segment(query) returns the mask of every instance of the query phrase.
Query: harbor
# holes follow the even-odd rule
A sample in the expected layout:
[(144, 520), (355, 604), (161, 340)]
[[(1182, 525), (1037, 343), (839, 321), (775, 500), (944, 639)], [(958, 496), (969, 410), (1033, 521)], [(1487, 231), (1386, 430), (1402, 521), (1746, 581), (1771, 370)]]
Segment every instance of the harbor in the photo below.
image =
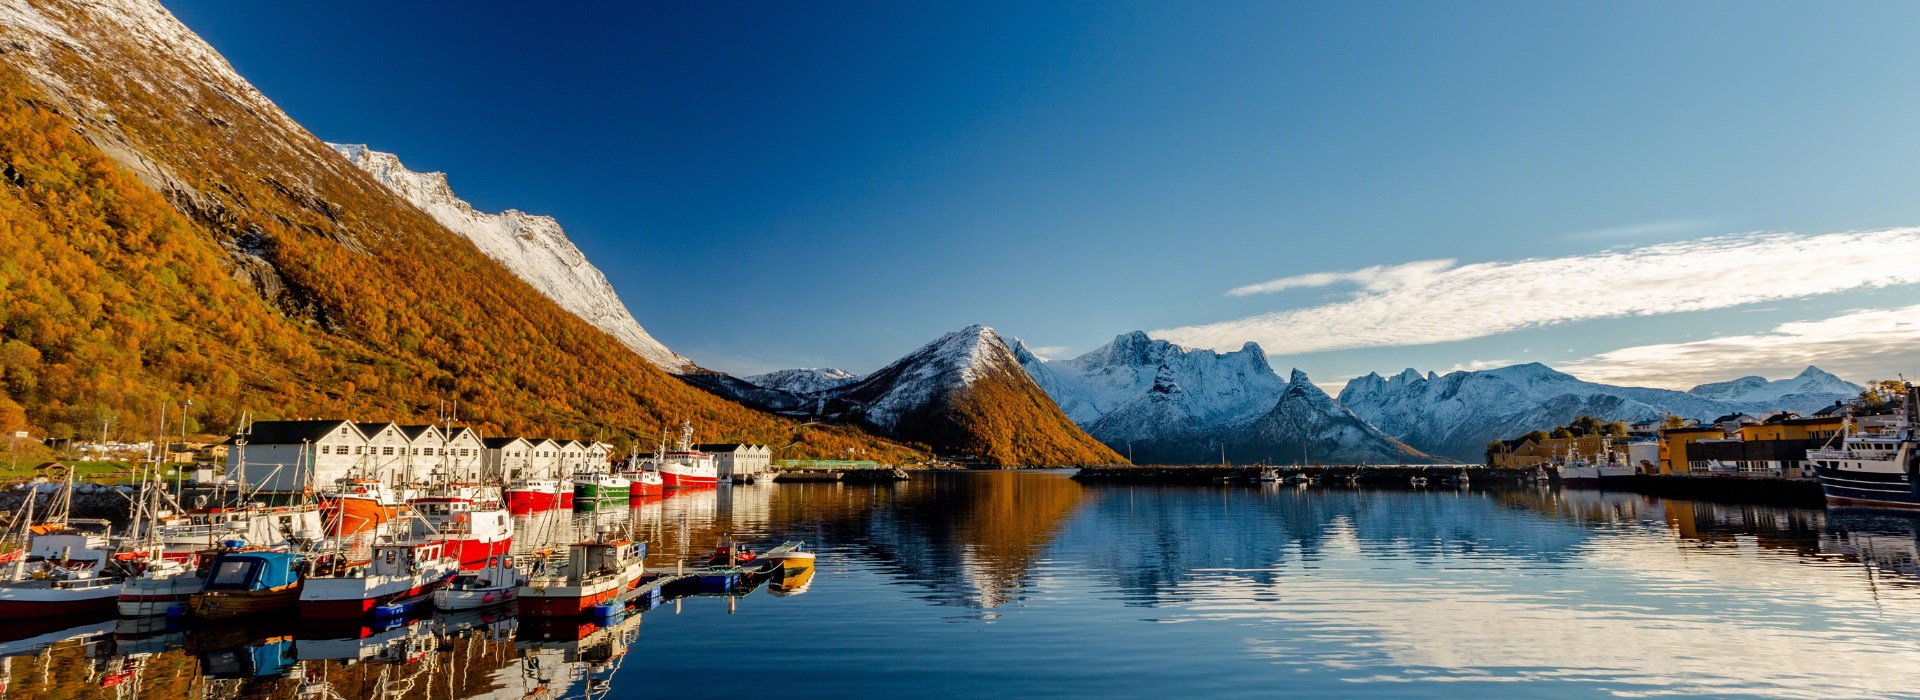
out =
[[(8, 696), (122, 697), (116, 693), (220, 698), (310, 696), (601, 698), (651, 694), (703, 695), (743, 666), (792, 668), (786, 692), (827, 696), (848, 685), (906, 693), (932, 682), (960, 695), (983, 695), (1013, 679), (1125, 695), (1125, 682), (1171, 683), (1220, 697), (1263, 697), (1267, 691), (1230, 679), (1278, 671), (1301, 693), (1463, 691), (1504, 676), (1500, 690), (1559, 695), (1663, 687), (1717, 694), (1845, 697), (1920, 683), (1907, 667), (1879, 666), (1868, 685), (1838, 669), (1877, 665), (1889, 649), (1920, 652), (1900, 630), (1920, 620), (1920, 518), (1774, 505), (1717, 503), (1538, 483), (1432, 488), (1083, 482), (1064, 471), (935, 471), (893, 484), (769, 483), (688, 490), (596, 510), (552, 510), (515, 516), (515, 559), (601, 532), (647, 545), (640, 583), (572, 618), (527, 614), (523, 603), (447, 611), (430, 600), (386, 607), (351, 625), (321, 625), (294, 615), (216, 623), (172, 616), (105, 616), (10, 622), (0, 653)], [(1761, 632), (1756, 646), (1663, 655), (1676, 623)], [(1092, 672), (1095, 658), (1157, 648), (1174, 663), (1115, 678)], [(786, 542), (803, 542), (819, 559), (805, 581), (775, 585), (771, 565)], [(1795, 622), (1810, 611), (1854, 619), (1850, 630), (1810, 634)], [(880, 672), (879, 659), (926, 659), (915, 668)], [(1520, 674), (1515, 667), (1554, 669), (1552, 674)]]

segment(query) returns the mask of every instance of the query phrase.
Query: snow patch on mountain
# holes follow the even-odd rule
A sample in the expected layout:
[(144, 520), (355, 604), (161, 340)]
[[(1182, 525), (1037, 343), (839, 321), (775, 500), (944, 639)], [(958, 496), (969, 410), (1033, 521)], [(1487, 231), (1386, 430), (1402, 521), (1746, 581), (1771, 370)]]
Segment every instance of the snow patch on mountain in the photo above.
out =
[(1703, 384), (1694, 387), (1686, 393), (1720, 400), (1742, 402), (1779, 402), (1797, 395), (1858, 395), (1864, 388), (1810, 365), (1793, 378), (1772, 381), (1760, 376), (1748, 376), (1729, 381)]
[(674, 373), (687, 373), (698, 369), (691, 361), (675, 353), (649, 335), (628, 310), (605, 277), (567, 237), (555, 219), (511, 209), (495, 214), (480, 212), (450, 190), (445, 173), (411, 171), (395, 155), (352, 144), (328, 144), (382, 184), (450, 230), (469, 239), (486, 254), (570, 312), (606, 332), (655, 365)]
[(823, 393), (826, 414), (857, 413), (861, 419), (885, 431), (897, 430), (904, 415), (935, 405), (947, 393), (998, 373), (1021, 371), (1012, 351), (992, 328), (977, 324), (943, 336), (873, 373)]
[[(1187, 348), (1133, 331), (1077, 358), (1047, 361), (1016, 341), (1013, 350), (1021, 365), (1070, 417), (1092, 436), (1137, 462), (1188, 463), (1218, 461), (1223, 445), (1230, 460), (1298, 461), (1303, 447), (1318, 462), (1400, 462), (1429, 461), (1351, 414), (1315, 386), (1296, 386), (1275, 373), (1263, 350), (1252, 342), (1230, 353)], [(1307, 376), (1295, 370), (1295, 383)]]
[(1349, 381), (1338, 397), (1339, 402), (1395, 438), (1423, 451), (1462, 460), (1479, 461), (1487, 442), (1565, 423), (1580, 415), (1631, 422), (1671, 415), (1706, 420), (1740, 411), (1761, 416), (1776, 410), (1813, 411), (1858, 393), (1858, 388), (1813, 367), (1794, 379), (1772, 382), (1744, 379), (1699, 387), (1692, 392), (1590, 383), (1537, 362), (1494, 369), (1423, 375), (1410, 369), (1386, 379), (1375, 372)]
[(799, 395), (813, 394), (839, 387), (858, 379), (859, 375), (833, 368), (799, 368), (782, 370), (742, 378), (747, 382), (763, 388), (777, 390)]

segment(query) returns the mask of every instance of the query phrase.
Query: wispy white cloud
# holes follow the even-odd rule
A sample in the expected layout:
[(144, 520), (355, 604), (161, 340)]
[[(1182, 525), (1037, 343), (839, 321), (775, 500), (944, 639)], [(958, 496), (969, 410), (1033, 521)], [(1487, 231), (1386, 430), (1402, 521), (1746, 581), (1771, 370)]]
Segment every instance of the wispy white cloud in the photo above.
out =
[(1429, 260), (1350, 271), (1298, 275), (1235, 288), (1227, 294), (1243, 296), (1300, 288), (1351, 285), (1356, 287), (1347, 298), (1229, 321), (1157, 330), (1152, 335), (1190, 346), (1233, 351), (1249, 340), (1261, 343), (1269, 353), (1286, 354), (1364, 347), (1408, 346), (1462, 340), (1589, 319), (1656, 315), (1716, 309), (1866, 288), (1920, 283), (1920, 227), (1813, 235), (1781, 234), (1735, 234), (1566, 257), (1460, 264), (1452, 260)]
[(1565, 235), (1560, 238), (1567, 240), (1614, 240), (1637, 239), (1705, 233), (1712, 223), (1705, 220), (1674, 220), (1676, 221), (1655, 222), (1590, 230)]
[(1037, 356), (1043, 359), (1053, 359), (1062, 356), (1072, 349), (1067, 346), (1029, 346), (1028, 350)]
[(1858, 310), (1827, 319), (1783, 323), (1763, 333), (1729, 336), (1690, 342), (1645, 345), (1613, 350), (1559, 368), (1590, 381), (1679, 388), (1735, 378), (1730, 373), (1763, 375), (1775, 378), (1789, 376), (1811, 364), (1858, 383), (1893, 376), (1920, 366), (1920, 305), (1899, 308)]
[(1446, 369), (1442, 374), (1458, 371), (1477, 371), (1504, 367), (1519, 364), (1519, 361), (1508, 359), (1475, 359), (1461, 363), (1457, 363)]

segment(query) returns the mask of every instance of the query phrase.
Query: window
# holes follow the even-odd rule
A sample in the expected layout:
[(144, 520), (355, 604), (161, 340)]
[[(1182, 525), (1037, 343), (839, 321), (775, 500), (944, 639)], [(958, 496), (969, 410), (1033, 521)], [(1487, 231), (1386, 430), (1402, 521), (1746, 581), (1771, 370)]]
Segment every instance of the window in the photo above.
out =
[(356, 446), (354, 449), (354, 454), (363, 454), (364, 450), (364, 446)]
[(323, 444), (320, 448), (320, 454), (331, 454), (331, 447)]
[(394, 455), (394, 448), (390, 446), (382, 447), (382, 455)]

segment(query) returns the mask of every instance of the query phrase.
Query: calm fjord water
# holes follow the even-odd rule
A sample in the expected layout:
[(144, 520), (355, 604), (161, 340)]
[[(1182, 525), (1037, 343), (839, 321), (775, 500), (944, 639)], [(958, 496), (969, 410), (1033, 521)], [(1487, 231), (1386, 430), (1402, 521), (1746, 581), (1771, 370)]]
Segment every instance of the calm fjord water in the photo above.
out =
[[(580, 529), (630, 520), (652, 544), (655, 569), (707, 550), (722, 530), (756, 540), (805, 539), (820, 551), (818, 575), (803, 595), (685, 599), (626, 623), (625, 656), (604, 664), (594, 650), (531, 642), (529, 622), (480, 625), (426, 621), (365, 640), (312, 641), (306, 633), (265, 654), (292, 662), (263, 663), (258, 639), (233, 646), (254, 663), (218, 682), (193, 676), (221, 670), (220, 645), (187, 634), (188, 647), (122, 633), (120, 646), (13, 658), (8, 668), (14, 692), (99, 685), (61, 658), (89, 655), (123, 665), (129, 649), (149, 648), (143, 688), (169, 663), (178, 682), (278, 697), (324, 683), (343, 698), (378, 694), (408, 676), (414, 697), (699, 697), (771, 692), (779, 697), (984, 696), (1565, 696), (1663, 694), (1807, 697), (1886, 696), (1920, 692), (1920, 525), (1906, 517), (1676, 501), (1631, 494), (1548, 489), (1379, 491), (1336, 488), (1081, 486), (1062, 473), (925, 473), (899, 485), (765, 484), (674, 495), (656, 502), (580, 515), (576, 522), (522, 519), (522, 541), (566, 539)], [(383, 664), (396, 644), (422, 647), (411, 663)]]

